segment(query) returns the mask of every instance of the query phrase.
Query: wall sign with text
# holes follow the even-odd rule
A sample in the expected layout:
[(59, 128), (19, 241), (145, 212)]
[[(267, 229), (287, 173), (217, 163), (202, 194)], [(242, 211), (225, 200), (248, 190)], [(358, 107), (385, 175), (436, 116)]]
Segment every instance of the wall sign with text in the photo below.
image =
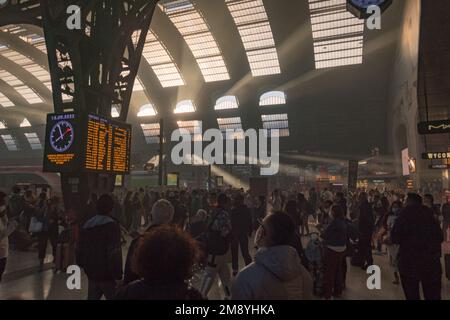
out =
[(422, 155), (422, 159), (429, 160), (435, 160), (446, 159), (450, 159), (450, 151), (446, 152), (431, 152), (423, 153)]
[(418, 128), (419, 134), (425, 135), (428, 134), (441, 134), (450, 133), (450, 119), (446, 119), (446, 120), (433, 121), (425, 122), (421, 122), (418, 124)]

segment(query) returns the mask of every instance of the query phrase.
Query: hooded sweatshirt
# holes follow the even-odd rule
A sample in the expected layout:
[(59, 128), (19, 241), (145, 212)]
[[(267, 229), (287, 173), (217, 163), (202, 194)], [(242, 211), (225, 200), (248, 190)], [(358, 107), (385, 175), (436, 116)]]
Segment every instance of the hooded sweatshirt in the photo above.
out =
[(312, 299), (313, 288), (311, 275), (303, 266), (296, 250), (290, 246), (274, 246), (276, 247), (263, 248), (259, 249), (255, 256), (255, 261), (241, 271), (238, 275), (232, 288), (232, 300), (308, 300)]

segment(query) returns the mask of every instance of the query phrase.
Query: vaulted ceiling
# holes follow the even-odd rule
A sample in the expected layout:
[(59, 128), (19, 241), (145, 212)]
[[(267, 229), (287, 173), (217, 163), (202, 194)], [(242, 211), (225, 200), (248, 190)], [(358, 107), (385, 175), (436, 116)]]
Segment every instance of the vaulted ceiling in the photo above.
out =
[[(372, 147), (377, 146), (383, 150), (386, 142), (387, 91), (400, 34), (399, 30), (404, 1), (396, 1), (382, 17), (382, 30), (368, 30), (363, 21), (352, 17), (345, 11), (344, 0), (180, 0), (163, 2), (155, 11), (130, 106), (128, 122), (133, 124), (133, 154), (135, 161), (149, 158), (158, 148), (151, 136), (160, 117), (165, 118), (167, 136), (179, 126), (193, 127), (195, 120), (202, 121), (203, 128), (282, 128), (281, 146), (283, 151), (297, 150), (301, 152), (314, 151), (332, 154), (367, 155)], [(42, 28), (30, 25), (10, 24), (3, 27), (0, 33), (0, 122), (0, 165), (18, 158), (29, 158), (31, 164), (41, 154), (34, 133), (42, 144), (44, 137), (45, 115), (53, 111), (50, 81)]]

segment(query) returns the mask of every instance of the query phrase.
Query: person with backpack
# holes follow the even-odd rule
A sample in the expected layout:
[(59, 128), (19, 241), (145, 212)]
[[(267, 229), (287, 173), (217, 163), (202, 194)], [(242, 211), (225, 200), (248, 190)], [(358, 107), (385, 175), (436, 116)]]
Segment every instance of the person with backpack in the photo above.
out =
[(219, 275), (226, 299), (230, 297), (231, 292), (230, 287), (231, 280), (230, 271), (227, 265), (227, 254), (230, 248), (232, 227), (230, 216), (228, 212), (229, 200), (227, 195), (223, 193), (220, 193), (217, 199), (217, 207), (212, 214), (211, 221), (209, 225), (206, 237), (207, 265), (201, 287), (201, 293), (206, 298), (218, 274)]
[(100, 300), (103, 296), (109, 300), (114, 298), (117, 282), (122, 279), (122, 264), (121, 235), (120, 228), (117, 222), (109, 216), (113, 208), (114, 202), (111, 196), (105, 194), (99, 197), (97, 204), (97, 214), (92, 217), (82, 226), (77, 251), (77, 263), (85, 272), (88, 278), (88, 300)]

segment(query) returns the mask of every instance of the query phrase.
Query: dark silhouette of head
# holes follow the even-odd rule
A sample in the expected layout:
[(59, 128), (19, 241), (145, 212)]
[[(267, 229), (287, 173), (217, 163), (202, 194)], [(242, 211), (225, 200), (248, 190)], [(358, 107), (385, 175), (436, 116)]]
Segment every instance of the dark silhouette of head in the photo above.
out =
[(97, 214), (102, 215), (109, 215), (112, 210), (114, 206), (114, 202), (111, 196), (107, 194), (104, 194), (98, 198), (96, 206), (97, 206)]

